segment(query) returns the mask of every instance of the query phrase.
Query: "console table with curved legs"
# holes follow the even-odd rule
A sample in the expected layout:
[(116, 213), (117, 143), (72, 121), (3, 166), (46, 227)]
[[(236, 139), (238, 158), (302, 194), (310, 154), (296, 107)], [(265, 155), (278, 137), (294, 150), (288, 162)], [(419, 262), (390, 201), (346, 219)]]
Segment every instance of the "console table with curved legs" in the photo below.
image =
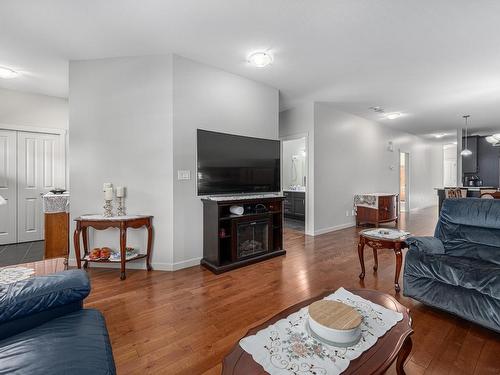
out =
[[(86, 215), (75, 218), (76, 224), (76, 228), (74, 234), (74, 243), (76, 259), (78, 268), (82, 267), (82, 261), (84, 262), (83, 267), (87, 268), (89, 262), (106, 263), (118, 263), (110, 260), (91, 260), (87, 257), (89, 256), (88, 231), (89, 227), (99, 230), (104, 230), (110, 228), (118, 228), (120, 231), (120, 253), (121, 257), (120, 261), (121, 271), (120, 277), (123, 281), (126, 277), (125, 271), (127, 262), (129, 261), (146, 258), (147, 271), (152, 270), (151, 261), (151, 252), (153, 236), (153, 229), (152, 222), (153, 216), (143, 215), (132, 215), (113, 217), (108, 218), (98, 215)], [(127, 228), (136, 228), (146, 227), (148, 234), (146, 254), (141, 254), (131, 259), (126, 259)], [(81, 256), (80, 241), (80, 234), (83, 240), (84, 257)]]

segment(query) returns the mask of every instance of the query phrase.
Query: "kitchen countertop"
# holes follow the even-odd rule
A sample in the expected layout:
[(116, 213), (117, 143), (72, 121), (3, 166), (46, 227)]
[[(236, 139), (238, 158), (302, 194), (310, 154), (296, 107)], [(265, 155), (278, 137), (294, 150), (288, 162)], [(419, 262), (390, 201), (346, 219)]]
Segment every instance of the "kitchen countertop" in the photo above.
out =
[[(473, 191), (478, 191), (484, 189), (498, 189), (497, 187), (491, 186), (472, 187), (468, 186), (467, 186), (458, 187), (458, 188), (462, 189), (465, 189)], [(434, 190), (443, 190), (448, 189), (457, 188), (457, 187), (436, 187)]]

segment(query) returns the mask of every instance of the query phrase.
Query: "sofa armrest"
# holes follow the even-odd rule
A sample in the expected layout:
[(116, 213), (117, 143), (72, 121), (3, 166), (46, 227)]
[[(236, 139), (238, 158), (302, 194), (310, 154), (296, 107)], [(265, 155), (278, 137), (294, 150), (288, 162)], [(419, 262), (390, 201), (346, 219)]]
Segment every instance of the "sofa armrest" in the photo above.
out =
[(429, 254), (445, 254), (445, 249), (443, 244), (441, 240), (437, 238), (428, 236), (421, 237), (410, 237), (405, 240), (410, 250), (414, 250)]
[(5, 286), (0, 292), (0, 324), (27, 317), (44, 312), (56, 311), (65, 306), (79, 304), (81, 308), (83, 299), (90, 293), (90, 282), (86, 273), (81, 270), (70, 270), (44, 276), (37, 276)]

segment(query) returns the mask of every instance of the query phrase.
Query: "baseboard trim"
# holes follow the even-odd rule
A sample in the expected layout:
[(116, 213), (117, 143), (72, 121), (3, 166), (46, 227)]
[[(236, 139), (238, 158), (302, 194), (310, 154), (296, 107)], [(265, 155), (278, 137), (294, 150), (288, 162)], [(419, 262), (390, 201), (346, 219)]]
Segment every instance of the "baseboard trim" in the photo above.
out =
[(339, 225), (321, 229), (314, 231), (314, 233), (313, 235), (315, 236), (344, 229), (352, 227), (354, 227), (356, 224), (354, 222), (342, 224)]
[(172, 267), (169, 270), (173, 271), (186, 268), (192, 267), (200, 264), (202, 257), (195, 257), (197, 258), (192, 258), (187, 260), (176, 262), (170, 264), (169, 267)]
[(409, 212), (412, 212), (421, 210), (433, 207), (437, 207), (437, 205), (433, 204), (428, 205), (419, 207), (411, 208)]
[[(201, 257), (172, 263), (152, 262), (153, 270), (164, 271), (175, 271), (186, 268), (192, 267), (200, 264)], [(92, 263), (90, 267), (95, 268), (120, 268), (120, 263)], [(146, 270), (145, 262), (128, 262), (126, 266), (127, 269), (133, 269)], [(76, 258), (69, 258), (68, 261), (69, 266), (76, 267)]]

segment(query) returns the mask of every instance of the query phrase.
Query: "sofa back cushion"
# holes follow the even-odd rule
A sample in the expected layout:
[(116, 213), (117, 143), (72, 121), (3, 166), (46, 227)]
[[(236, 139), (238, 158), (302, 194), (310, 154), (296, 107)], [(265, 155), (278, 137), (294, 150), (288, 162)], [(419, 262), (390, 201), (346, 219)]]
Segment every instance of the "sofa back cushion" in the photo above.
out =
[(45, 311), (50, 311), (59, 307), (72, 304), (76, 302), (80, 303), (90, 292), (90, 282), (86, 273), (82, 270), (71, 270), (43, 276), (37, 276), (10, 284), (3, 286), (0, 290), (0, 325), (6, 322), (22, 318)]
[(446, 199), (443, 204), (439, 220), (435, 232), (435, 237), (439, 238), (443, 243), (446, 254), (484, 260), (495, 263), (500, 265), (500, 200), (491, 200), (471, 198), (465, 199)]

